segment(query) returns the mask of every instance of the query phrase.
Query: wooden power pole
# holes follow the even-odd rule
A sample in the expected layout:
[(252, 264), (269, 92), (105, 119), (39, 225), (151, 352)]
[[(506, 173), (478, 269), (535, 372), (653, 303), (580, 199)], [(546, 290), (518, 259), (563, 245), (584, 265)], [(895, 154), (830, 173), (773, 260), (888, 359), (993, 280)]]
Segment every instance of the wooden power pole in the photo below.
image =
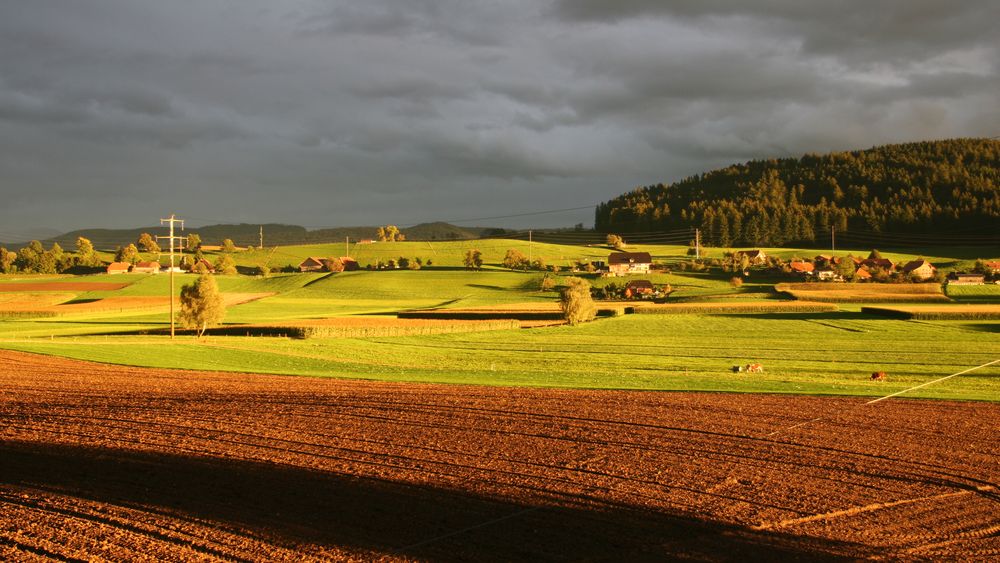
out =
[[(170, 266), (169, 270), (170, 290), (169, 300), (170, 302), (170, 336), (172, 340), (175, 336), (175, 308), (174, 304), (175, 294), (174, 272), (175, 266), (174, 259), (175, 241), (182, 241), (185, 237), (175, 236), (175, 224), (179, 222), (181, 230), (185, 229), (183, 219), (177, 219), (175, 215), (171, 214), (170, 218), (161, 219), (161, 225), (165, 224), (169, 224), (169, 236), (165, 237), (157, 236), (157, 240), (168, 239), (169, 243)], [(183, 241), (177, 245), (177, 249), (183, 249)]]

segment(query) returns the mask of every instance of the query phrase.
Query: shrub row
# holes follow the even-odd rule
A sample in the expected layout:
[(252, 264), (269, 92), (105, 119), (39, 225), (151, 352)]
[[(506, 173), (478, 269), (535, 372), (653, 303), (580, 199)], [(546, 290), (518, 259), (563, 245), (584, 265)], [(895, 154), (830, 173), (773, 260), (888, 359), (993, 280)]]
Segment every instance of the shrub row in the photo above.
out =
[(993, 320), (1000, 319), (1000, 307), (954, 306), (956, 307), (925, 309), (927, 310), (883, 307), (862, 307), (861, 312), (870, 314), (893, 318), (911, 320)]
[(832, 304), (823, 303), (777, 301), (777, 302), (727, 303), (693, 303), (652, 305), (635, 308), (635, 313), (640, 314), (727, 314), (784, 313), (813, 313), (837, 311), (838, 307)]
[(212, 335), (286, 337), (303, 339), (314, 338), (358, 338), (391, 337), (476, 332), (516, 329), (521, 328), (517, 320), (491, 320), (461, 323), (395, 326), (387, 325), (358, 326), (314, 325), (225, 326), (209, 330)]

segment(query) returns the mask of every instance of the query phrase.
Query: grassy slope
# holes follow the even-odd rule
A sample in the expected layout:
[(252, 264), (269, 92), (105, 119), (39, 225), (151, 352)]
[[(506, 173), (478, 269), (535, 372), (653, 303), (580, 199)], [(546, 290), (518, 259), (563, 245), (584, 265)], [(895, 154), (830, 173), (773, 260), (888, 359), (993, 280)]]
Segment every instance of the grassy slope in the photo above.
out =
[[(198, 344), (186, 336), (171, 344), (162, 338), (85, 335), (113, 331), (133, 332), (167, 325), (167, 314), (144, 312), (0, 322), (0, 346), (114, 363), (344, 377), (485, 384), (856, 394), (884, 394), (1000, 357), (1000, 322), (917, 322), (873, 318), (850, 312), (802, 314), (628, 316), (580, 326), (489, 333), (395, 338), (291, 341), (271, 338), (214, 338)], [(356, 272), (337, 274), (277, 275), (268, 279), (239, 276), (218, 276), (220, 288), (225, 292), (274, 293), (278, 295), (228, 309), (227, 322), (262, 322), (304, 318), (381, 313), (428, 306), (460, 307), (553, 301), (556, 295), (535, 290), (542, 274), (509, 272), (490, 267), (481, 272), (467, 272), (458, 267), (469, 242), (359, 244), (354, 254), (363, 262), (410, 256), (432, 257), (436, 267), (417, 271)], [(725, 276), (676, 272), (652, 276), (654, 283), (671, 283), (675, 298), (761, 297), (775, 280), (751, 279), (739, 291), (730, 287)], [(1000, 369), (994, 367), (920, 390), (915, 396), (987, 399), (1000, 399)], [(91, 299), (117, 295), (164, 295), (168, 287), (167, 276), (88, 276), (85, 281), (130, 281), (131, 286), (116, 292), (89, 292), (77, 296)], [(609, 248), (533, 244), (532, 253), (554, 263), (606, 258)], [(526, 241), (476, 241), (488, 264), (497, 264), (509, 247), (527, 252)], [(283, 247), (284, 258), (343, 254), (342, 245)], [(650, 251), (657, 260), (670, 263), (685, 259), (685, 247), (647, 246), (629, 249)], [(727, 370), (730, 365), (762, 360), (768, 371), (763, 376), (731, 375)], [(876, 369), (891, 373), (887, 384), (871, 384), (864, 377)], [(993, 289), (961, 289), (973, 299), (991, 299)], [(815, 252), (779, 249), (778, 255), (812, 256)], [(240, 262), (262, 255), (239, 254)], [(178, 287), (194, 278), (180, 275)], [(598, 285), (622, 280), (594, 280)]]
[[(638, 315), (604, 320), (584, 326), (498, 332), (394, 338), (309, 340), (213, 338), (199, 344), (187, 336), (173, 345), (158, 339), (152, 347), (141, 336), (5, 343), (4, 347), (124, 364), (323, 376), (486, 384), (648, 389), (883, 395), (1000, 358), (1000, 323), (920, 322), (875, 319), (851, 313), (820, 314), (677, 316)], [(911, 396), (997, 400), (1000, 395), (1000, 366), (995, 366), (913, 392)], [(763, 362), (766, 374), (731, 374), (728, 367), (753, 361)], [(889, 383), (870, 383), (866, 376), (877, 370), (888, 371)]]

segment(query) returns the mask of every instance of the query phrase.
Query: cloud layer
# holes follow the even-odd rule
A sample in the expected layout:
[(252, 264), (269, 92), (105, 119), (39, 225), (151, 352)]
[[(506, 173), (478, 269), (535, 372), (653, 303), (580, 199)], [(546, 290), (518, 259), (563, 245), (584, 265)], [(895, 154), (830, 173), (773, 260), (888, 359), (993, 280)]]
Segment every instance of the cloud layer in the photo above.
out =
[[(1000, 6), (985, 0), (952, 5), (926, 1), (804, 3), (774, 0), (761, 2), (589, 0), (295, 2), (245, 1), (138, 2), (123, 0), (0, 2), (0, 233), (41, 225), (57, 228), (151, 225), (171, 210), (198, 222), (280, 221), (319, 226), (460, 219), (573, 207), (607, 199), (640, 184), (673, 180), (731, 162), (931, 138), (1000, 135), (997, 22)], [(590, 212), (524, 218), (535, 226), (591, 222)]]

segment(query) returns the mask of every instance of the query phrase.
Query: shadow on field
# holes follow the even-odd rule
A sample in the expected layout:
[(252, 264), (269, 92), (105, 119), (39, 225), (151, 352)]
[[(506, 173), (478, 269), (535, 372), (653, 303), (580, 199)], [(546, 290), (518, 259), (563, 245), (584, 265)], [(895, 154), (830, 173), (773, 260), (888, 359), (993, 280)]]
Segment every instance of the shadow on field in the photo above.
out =
[(996, 333), (1000, 333), (1000, 322), (995, 322), (991, 323), (969, 323), (962, 326), (967, 329), (981, 332)]
[[(862, 545), (771, 533), (611, 504), (581, 496), (561, 496), (550, 500), (551, 505), (537, 506), (445, 488), (413, 485), (258, 462), (0, 441), (0, 484), (34, 487), (94, 501), (136, 507), (179, 520), (204, 519), (208, 526), (224, 525), (253, 529), (277, 544), (291, 547), (304, 544), (338, 546), (435, 561), (592, 560), (638, 561), (671, 559), (720, 560), (840, 560), (839, 554), (863, 557), (876, 554)], [(6, 501), (31, 505), (30, 497)]]

